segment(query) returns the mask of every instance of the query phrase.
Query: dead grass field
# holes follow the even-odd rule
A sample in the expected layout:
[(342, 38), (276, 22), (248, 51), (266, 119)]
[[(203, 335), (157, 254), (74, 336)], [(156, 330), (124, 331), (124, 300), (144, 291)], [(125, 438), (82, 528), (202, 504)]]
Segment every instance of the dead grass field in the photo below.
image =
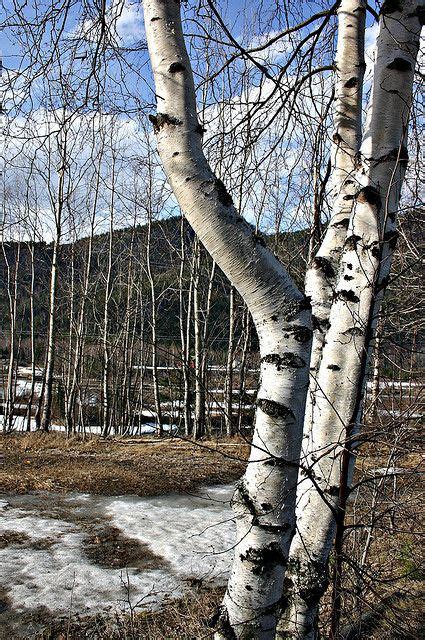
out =
[(3, 492), (24, 493), (37, 490), (48, 491), (77, 491), (108, 495), (135, 494), (141, 496), (161, 495), (165, 493), (190, 491), (203, 484), (217, 484), (230, 482), (242, 474), (248, 454), (248, 444), (241, 439), (237, 441), (203, 441), (199, 444), (174, 438), (161, 440), (133, 439), (104, 439), (94, 436), (89, 438), (73, 437), (69, 438), (60, 433), (1, 434), (0, 439), (2, 462), (0, 481)]

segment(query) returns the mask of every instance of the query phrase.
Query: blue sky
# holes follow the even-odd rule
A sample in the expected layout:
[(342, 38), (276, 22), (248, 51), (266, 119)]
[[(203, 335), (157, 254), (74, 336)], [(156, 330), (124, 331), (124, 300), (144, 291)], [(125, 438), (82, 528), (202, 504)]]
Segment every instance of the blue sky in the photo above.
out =
[[(86, 92), (86, 78), (91, 75), (94, 56), (97, 50), (96, 14), (92, 5), (76, 0), (63, 0), (70, 10), (53, 13), (46, 22), (46, 27), (38, 42), (34, 41), (39, 31), (28, 26), (20, 30), (7, 28), (8, 20), (16, 24), (17, 18), (13, 13), (11, 0), (3, 0), (5, 10), (2, 17), (6, 24), (2, 38), (3, 62), (6, 69), (3, 80), (9, 74), (16, 80), (16, 72), (22, 72), (13, 89), (2, 101), (6, 104), (7, 120), (17, 128), (22, 122), (22, 136), (29, 135), (24, 115), (36, 114), (41, 106), (44, 110), (37, 115), (35, 129), (39, 128), (40, 135), (45, 135), (44, 114), (63, 104), (64, 97), (58, 78), (57, 58), (49, 59), (54, 50), (52, 43), (57, 34), (61, 33), (59, 49), (64, 76), (72, 77), (73, 86), (77, 84), (76, 79), (81, 78), (81, 86), (69, 107), (77, 107), (81, 116), (99, 113), (117, 113), (126, 126), (129, 154), (137, 152), (137, 131), (139, 114), (155, 111), (155, 100), (147, 55), (144, 45), (144, 31), (141, 3), (130, 0), (115, 0), (106, 4), (109, 17), (116, 11), (112, 38), (122, 49), (123, 57), (118, 61), (111, 48), (106, 50), (101, 67), (91, 79), (90, 91)], [(275, 15), (275, 0), (261, 2), (236, 0), (220, 4), (220, 12), (233, 37), (244, 46), (258, 45), (287, 27), (285, 14)], [(208, 28), (205, 11), (197, 12), (198, 1), (184, 7), (185, 29), (189, 34), (199, 34), (202, 27)], [(328, 2), (296, 2), (291, 5), (294, 13), (290, 24), (297, 23), (316, 13), (330, 7)], [(48, 10), (50, 4), (42, 0), (31, 0), (23, 6), (22, 20), (31, 23)], [(285, 43), (282, 39), (265, 62), (273, 75), (277, 73), (285, 54)], [(261, 193), (257, 193), (254, 179), (251, 194), (251, 204), (247, 210), (247, 215), (252, 221)], [(285, 156), (282, 166), (286, 166), (298, 142), (295, 137), (284, 144)], [(252, 100), (262, 74), (253, 66), (250, 72)], [(203, 80), (202, 55), (192, 51), (194, 68), (198, 70), (197, 79)], [(234, 84), (228, 89), (235, 94), (227, 96), (238, 105), (240, 88), (235, 74)], [(236, 48), (231, 44), (224, 48), (225, 56), (235, 52)], [(372, 43), (376, 29), (368, 29), (368, 44)], [(263, 146), (272, 143), (274, 134), (272, 129)], [(245, 66), (236, 62), (232, 68), (232, 73)], [(280, 178), (283, 190), (286, 178), (284, 170)], [(229, 40), (222, 32), (217, 31), (220, 40)], [(214, 124), (209, 122), (209, 133), (214, 133)], [(50, 62), (44, 74), (42, 66), (46, 61)], [(227, 168), (231, 175), (235, 172), (234, 165)], [(202, 51), (203, 41), (198, 38), (197, 44)], [(313, 28), (309, 25), (302, 34)], [(289, 218), (297, 216), (289, 211)], [(212, 106), (208, 114), (215, 113)], [(231, 187), (232, 175), (228, 179)], [(210, 96), (211, 105), (215, 98)], [(219, 57), (217, 64), (223, 63)], [(100, 94), (97, 101), (98, 86)]]

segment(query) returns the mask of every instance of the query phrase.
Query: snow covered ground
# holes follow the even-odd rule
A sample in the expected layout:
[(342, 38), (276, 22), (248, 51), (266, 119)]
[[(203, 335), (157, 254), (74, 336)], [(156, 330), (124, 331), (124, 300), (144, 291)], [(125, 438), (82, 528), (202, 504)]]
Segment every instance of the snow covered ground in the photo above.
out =
[[(97, 612), (112, 609), (128, 609), (128, 594), (133, 606), (140, 602), (141, 606), (150, 607), (158, 605), (168, 597), (179, 597), (193, 578), (209, 580), (212, 584), (225, 581), (230, 563), (235, 530), (229, 503), (233, 486), (227, 485), (200, 491), (198, 495), (168, 495), (151, 498), (133, 496), (111, 497), (76, 494), (69, 495), (38, 493), (19, 496), (5, 496), (0, 503), (0, 535), (5, 543), (0, 551), (0, 586), (5, 589), (9, 606), (8, 617), (14, 619), (19, 627), (20, 614), (44, 605), (54, 615)], [(91, 526), (102, 535), (102, 526), (116, 527), (128, 539), (137, 540), (154, 554), (154, 562), (146, 569), (127, 567), (107, 568), (96, 563), (87, 556), (87, 542)]]
[[(126, 432), (126, 435), (158, 435), (158, 429), (155, 423), (150, 422), (137, 426), (129, 427)], [(17, 431), (26, 431), (27, 427), (27, 418), (24, 416), (14, 416), (12, 423), (12, 430)], [(97, 425), (87, 425), (85, 428), (87, 433), (95, 435), (101, 435), (101, 426)], [(163, 431), (166, 432), (177, 433), (179, 429), (178, 425), (174, 424), (163, 424)], [(62, 432), (66, 432), (66, 426), (52, 423), (49, 427), (50, 431)], [(36, 431), (36, 426), (34, 418), (30, 419), (31, 431)], [(0, 430), (3, 430), (4, 416), (0, 415)], [(115, 432), (112, 427), (111, 434), (112, 436)]]

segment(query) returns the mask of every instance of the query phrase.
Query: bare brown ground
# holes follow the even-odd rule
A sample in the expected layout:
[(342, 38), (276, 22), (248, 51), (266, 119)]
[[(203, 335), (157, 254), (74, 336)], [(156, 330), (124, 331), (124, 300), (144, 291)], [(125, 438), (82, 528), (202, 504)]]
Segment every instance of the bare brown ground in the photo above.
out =
[(137, 494), (141, 496), (160, 495), (165, 493), (190, 491), (202, 484), (217, 484), (230, 482), (242, 474), (248, 454), (248, 445), (242, 441), (203, 441), (199, 444), (177, 439), (156, 440), (136, 439), (121, 439), (105, 440), (97, 436), (85, 439), (74, 437), (68, 438), (62, 433), (32, 433), (0, 435), (3, 462), (0, 474), (0, 485), (4, 492), (26, 493), (33, 490), (56, 491), (79, 491), (107, 495)]

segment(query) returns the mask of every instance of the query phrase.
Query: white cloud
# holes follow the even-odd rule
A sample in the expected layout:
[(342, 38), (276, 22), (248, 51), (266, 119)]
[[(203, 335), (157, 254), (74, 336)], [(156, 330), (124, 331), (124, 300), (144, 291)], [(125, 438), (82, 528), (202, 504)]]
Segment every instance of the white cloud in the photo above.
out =
[[(113, 0), (108, 5), (106, 11), (106, 20), (112, 40), (121, 45), (128, 45), (141, 39), (144, 35), (143, 17), (140, 3), (137, 3), (130, 0)], [(100, 24), (99, 20), (86, 19), (78, 24), (75, 30), (70, 35), (73, 37), (83, 37), (86, 41), (95, 42), (98, 40), (100, 29)]]
[(119, 37), (123, 43), (133, 42), (141, 39), (144, 35), (144, 30), (142, 12), (140, 3), (124, 2), (119, 1), (114, 3), (113, 7), (118, 7), (117, 11), (119, 15), (116, 22), (116, 30)]

